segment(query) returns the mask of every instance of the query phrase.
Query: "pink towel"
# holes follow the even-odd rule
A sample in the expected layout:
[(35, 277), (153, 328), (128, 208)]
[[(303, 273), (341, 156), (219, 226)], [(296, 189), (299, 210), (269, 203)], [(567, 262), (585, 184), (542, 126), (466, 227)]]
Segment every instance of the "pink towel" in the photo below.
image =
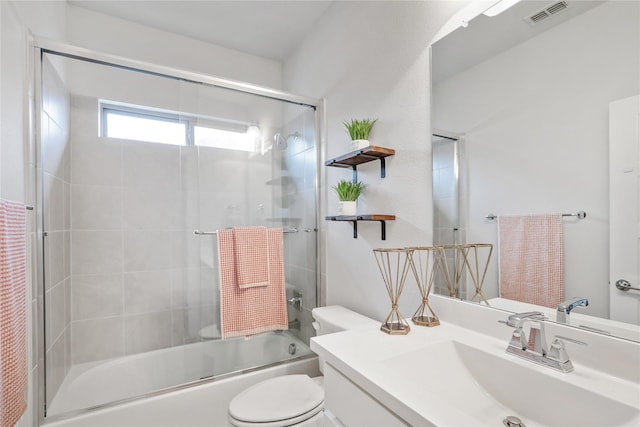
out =
[(284, 279), (283, 246), (282, 229), (267, 229), (268, 241), (269, 286), (257, 286), (242, 289), (238, 286), (234, 256), (234, 239), (232, 230), (217, 230), (220, 291), (221, 333), (223, 338), (252, 335), (269, 331), (288, 329), (288, 320)]
[(27, 403), (27, 382), (26, 285), (26, 257), (25, 208), (24, 204), (0, 200), (0, 426), (12, 426), (16, 424), (26, 409)]
[(512, 216), (500, 216), (498, 220), (499, 232), (499, 260), (500, 296), (509, 299), (554, 308), (564, 299), (563, 268), (562, 214), (544, 214), (542, 215)]
[(269, 268), (267, 227), (233, 227), (235, 263), (236, 267), (237, 283), (240, 288), (246, 288), (258, 286), (265, 286), (269, 284)]

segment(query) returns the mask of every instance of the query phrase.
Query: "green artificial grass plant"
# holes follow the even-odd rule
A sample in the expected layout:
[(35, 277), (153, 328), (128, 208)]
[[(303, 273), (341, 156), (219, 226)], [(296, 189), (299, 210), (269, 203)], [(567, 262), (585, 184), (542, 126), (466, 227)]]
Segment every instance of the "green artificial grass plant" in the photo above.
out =
[(340, 180), (336, 185), (332, 187), (336, 192), (340, 201), (356, 201), (363, 192), (366, 187), (366, 185), (360, 181), (355, 182), (348, 180)]
[(351, 121), (347, 121), (343, 122), (343, 123), (347, 129), (352, 140), (368, 140), (371, 130), (377, 119), (365, 119), (359, 120), (355, 119), (351, 119)]

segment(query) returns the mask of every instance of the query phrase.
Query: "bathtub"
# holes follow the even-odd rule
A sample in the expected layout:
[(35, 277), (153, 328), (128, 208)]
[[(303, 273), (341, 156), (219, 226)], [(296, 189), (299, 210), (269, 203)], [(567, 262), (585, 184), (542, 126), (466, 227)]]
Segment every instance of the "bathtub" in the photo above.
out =
[[(107, 405), (111, 411), (119, 409), (111, 403), (123, 403), (134, 398), (153, 393), (170, 405), (171, 395), (180, 392), (185, 393), (188, 389), (184, 387), (179, 391), (171, 391), (184, 383), (201, 384), (190, 388), (204, 387), (209, 388), (222, 381), (244, 383), (241, 379), (257, 368), (279, 364), (268, 371), (267, 375), (278, 376), (277, 372), (288, 373), (287, 365), (298, 359), (309, 359), (313, 354), (307, 345), (288, 332), (272, 332), (253, 337), (206, 341), (107, 360), (73, 365), (56, 394), (47, 411), (47, 420), (58, 419), (61, 414), (79, 414), (81, 409), (96, 408)], [(303, 364), (305, 373), (313, 375), (317, 372), (317, 362), (314, 357), (310, 366)], [(148, 398), (130, 401), (127, 405), (142, 406)], [(233, 391), (237, 387), (226, 385), (226, 389)], [(103, 425), (115, 425), (112, 420)], [(301, 366), (290, 366), (294, 371)], [(261, 376), (254, 374), (250, 378)]]

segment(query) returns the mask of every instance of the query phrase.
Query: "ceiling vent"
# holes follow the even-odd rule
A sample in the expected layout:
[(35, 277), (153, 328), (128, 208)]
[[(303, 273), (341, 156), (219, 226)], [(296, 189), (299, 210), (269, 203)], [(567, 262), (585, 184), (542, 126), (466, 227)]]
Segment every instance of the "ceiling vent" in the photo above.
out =
[(568, 4), (564, 1), (559, 1), (553, 3), (541, 10), (525, 18), (525, 20), (530, 24), (536, 24), (568, 8)]

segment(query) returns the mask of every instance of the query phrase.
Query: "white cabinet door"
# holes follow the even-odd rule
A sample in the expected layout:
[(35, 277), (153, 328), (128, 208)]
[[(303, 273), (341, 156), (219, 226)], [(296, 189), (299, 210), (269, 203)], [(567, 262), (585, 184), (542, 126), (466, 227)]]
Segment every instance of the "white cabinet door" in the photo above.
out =
[(610, 319), (640, 325), (640, 290), (621, 291), (616, 288), (616, 281), (626, 280), (635, 288), (640, 288), (640, 254), (639, 250), (640, 236), (640, 96), (635, 96), (610, 103), (610, 131), (609, 140), (610, 164)]
[[(325, 410), (338, 420), (333, 425), (342, 425), (348, 427), (407, 427), (407, 424), (382, 404), (328, 363), (325, 363), (324, 372), (325, 402)], [(425, 421), (425, 425), (432, 425)]]

